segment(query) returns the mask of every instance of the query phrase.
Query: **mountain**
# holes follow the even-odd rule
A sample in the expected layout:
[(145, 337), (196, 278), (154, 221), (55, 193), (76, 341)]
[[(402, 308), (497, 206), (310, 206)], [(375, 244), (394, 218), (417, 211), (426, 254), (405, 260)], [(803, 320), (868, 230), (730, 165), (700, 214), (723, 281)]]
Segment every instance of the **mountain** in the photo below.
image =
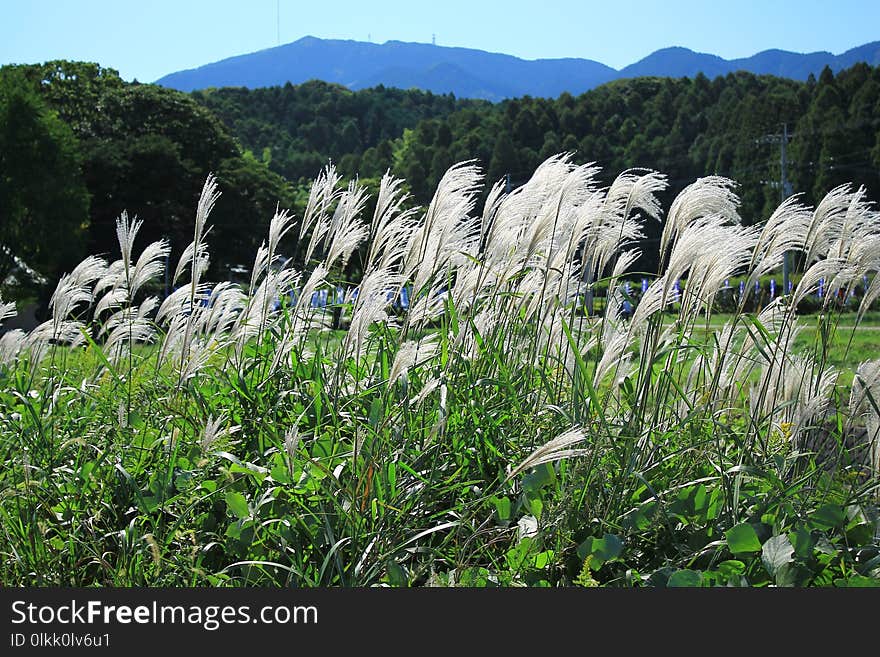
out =
[(766, 50), (750, 57), (731, 60), (681, 47), (664, 48), (619, 71), (593, 60), (572, 58), (525, 60), (512, 56), (473, 49), (394, 41), (378, 44), (348, 40), (323, 39), (308, 36), (288, 44), (226, 59), (196, 68), (173, 73), (156, 80), (157, 84), (184, 91), (215, 87), (235, 86), (253, 88), (301, 83), (313, 79), (340, 84), (355, 90), (381, 85), (406, 89), (413, 87), (437, 93), (452, 93), (461, 98), (480, 98), (494, 101), (527, 95), (535, 97), (556, 97), (566, 91), (576, 96), (613, 79), (648, 76), (671, 77), (691, 77), (700, 72), (711, 78), (740, 70), (800, 80), (819, 74), (826, 64), (836, 72), (859, 62), (880, 66), (880, 41), (859, 46), (839, 55), (824, 52), (802, 54), (780, 50)]
[(658, 50), (639, 61), (622, 69), (617, 77), (626, 78), (649, 76), (666, 77), (692, 77), (701, 72), (710, 78), (742, 70), (757, 74), (766, 74), (798, 80), (806, 80), (811, 73), (817, 77), (827, 64), (835, 73), (859, 62), (865, 62), (872, 66), (880, 65), (880, 40), (854, 48), (839, 55), (824, 51), (803, 54), (775, 49), (763, 51), (747, 58), (728, 60), (709, 54), (695, 52), (686, 48), (674, 47)]
[(289, 81), (294, 84), (316, 79), (338, 83), (355, 90), (380, 85), (408, 88), (415, 87), (437, 93), (453, 93), (458, 96), (493, 100), (526, 95), (554, 97), (567, 90), (580, 93), (615, 78), (616, 70), (587, 59), (524, 60), (508, 55), (484, 52), (480, 50), (391, 41), (381, 44), (305, 37), (292, 43), (227, 59), (197, 68), (170, 74), (158, 80), (157, 84), (185, 91), (210, 87), (233, 86), (258, 87), (282, 85)]

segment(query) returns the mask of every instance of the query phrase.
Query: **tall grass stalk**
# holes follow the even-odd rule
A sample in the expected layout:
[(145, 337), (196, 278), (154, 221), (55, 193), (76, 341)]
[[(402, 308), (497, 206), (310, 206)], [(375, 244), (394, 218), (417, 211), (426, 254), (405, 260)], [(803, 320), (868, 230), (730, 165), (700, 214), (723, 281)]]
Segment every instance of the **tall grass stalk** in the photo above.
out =
[[(596, 165), (575, 165), (568, 154), (547, 159), (524, 186), (508, 193), (496, 182), (480, 212), (481, 172), (472, 161), (450, 167), (427, 208), (413, 207), (401, 179), (383, 176), (372, 217), (364, 217), (368, 190), (355, 181), (344, 186), (332, 165), (319, 173), (301, 218), (280, 207), (270, 220), (247, 285), (204, 280), (209, 264), (209, 214), (221, 197), (217, 181), (209, 175), (197, 205), (192, 241), (177, 261), (172, 280), (190, 279), (160, 302), (146, 291), (162, 275), (170, 247), (162, 240), (135, 252), (140, 222), (123, 213), (117, 224), (120, 258), (112, 263), (92, 257), (61, 279), (50, 304), (52, 319), (28, 333), (12, 331), (0, 337), (0, 457), (6, 466), (0, 476), (0, 570), (6, 583), (344, 586), (465, 582), (484, 576), (508, 583), (583, 581), (591, 568), (610, 583), (641, 582), (632, 571), (701, 567), (707, 572), (730, 560), (735, 546), (725, 533), (745, 522), (767, 525), (774, 537), (837, 502), (849, 518), (876, 519), (878, 457), (877, 360), (855, 363), (853, 390), (843, 390), (827, 361), (830, 345), (851, 340), (879, 291), (880, 217), (859, 189), (836, 187), (813, 210), (789, 199), (760, 225), (743, 226), (733, 181), (714, 176), (697, 180), (674, 200), (665, 219), (657, 195), (667, 187), (663, 174), (641, 169), (622, 172), (609, 187), (600, 187)], [(849, 336), (838, 336), (842, 309), (827, 295), (813, 345), (796, 350), (800, 306), (823, 280), (846, 294), (872, 274)], [(804, 270), (794, 291), (755, 311), (752, 285), (780, 268), (785, 252), (796, 252)], [(642, 295), (623, 288), (639, 258), (645, 220), (662, 222), (658, 270)], [(832, 425), (841, 449), (856, 440), (860, 456), (827, 474), (827, 454), (811, 454), (810, 436)], [(735, 276), (748, 281), (732, 315), (721, 329), (709, 321), (725, 281)], [(854, 577), (874, 577), (875, 525), (849, 564)], [(601, 317), (587, 314), (584, 295), (607, 289)], [(345, 281), (346, 262), (359, 254), (362, 280)], [(284, 252), (303, 258), (303, 272), (280, 264)], [(623, 541), (623, 556), (601, 553), (612, 539)], [(314, 307), (312, 297), (333, 289), (329, 307)], [(15, 306), (0, 303), (0, 322), (11, 317)], [(626, 571), (607, 565), (616, 559), (634, 564)], [(403, 311), (403, 289), (413, 290)]]

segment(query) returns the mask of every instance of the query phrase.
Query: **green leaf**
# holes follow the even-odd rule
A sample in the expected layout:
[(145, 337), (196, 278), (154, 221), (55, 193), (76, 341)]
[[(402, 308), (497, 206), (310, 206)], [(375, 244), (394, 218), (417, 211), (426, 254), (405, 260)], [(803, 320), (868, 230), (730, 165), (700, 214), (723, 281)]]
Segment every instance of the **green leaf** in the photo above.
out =
[(762, 547), (754, 528), (748, 523), (741, 523), (728, 530), (725, 534), (731, 553), (738, 554), (750, 553), (760, 551)]
[(778, 587), (802, 587), (808, 585), (811, 575), (810, 571), (802, 565), (795, 562), (790, 562), (782, 565), (778, 568), (775, 577), (776, 583)]
[(707, 514), (709, 507), (709, 496), (707, 495), (706, 488), (701, 484), (694, 489), (693, 502), (694, 514), (698, 520), (705, 522), (708, 519)]
[(872, 587), (870, 588), (880, 587), (880, 579), (855, 574), (845, 579), (842, 578), (833, 580), (836, 587)]
[(842, 527), (846, 521), (846, 517), (845, 510), (840, 505), (828, 504), (820, 507), (810, 515), (818, 526), (824, 528), (835, 528)]
[(408, 579), (405, 571), (397, 561), (393, 559), (388, 559), (386, 562), (387, 581), (393, 586), (398, 587), (408, 587)]
[(767, 571), (771, 576), (775, 577), (779, 568), (786, 563), (790, 563), (793, 559), (794, 549), (786, 533), (771, 537), (765, 542), (762, 548), (762, 560)]
[(717, 570), (727, 581), (733, 577), (737, 577), (745, 573), (745, 565), (742, 561), (736, 560), (726, 560), (718, 564)]
[(234, 491), (228, 491), (225, 497), (228, 509), (237, 517), (241, 519), (247, 518), (250, 514), (246, 498), (241, 493)]
[(279, 483), (286, 484), (292, 483), (287, 465), (283, 463), (277, 462), (273, 464), (270, 474), (273, 480)]
[(524, 537), (516, 545), (509, 549), (506, 555), (507, 564), (510, 571), (517, 573), (525, 566), (532, 550), (534, 548), (532, 539), (528, 537)]
[(389, 488), (392, 494), (392, 495), (396, 494), (396, 486), (397, 480), (396, 465), (393, 461), (387, 465), (387, 477)]
[(623, 543), (620, 538), (615, 535), (606, 533), (601, 539), (593, 537), (586, 539), (578, 548), (577, 552), (580, 559), (584, 560), (591, 555), (590, 567), (594, 570), (598, 570), (606, 562), (616, 559), (622, 551)]
[(801, 559), (807, 559), (812, 555), (815, 542), (810, 532), (804, 526), (798, 526), (797, 530), (789, 535), (794, 548), (795, 555)]
[(532, 472), (523, 476), (522, 486), (525, 491), (532, 492), (538, 492), (541, 488), (554, 482), (556, 478), (555, 470), (550, 462), (536, 466)]
[(538, 569), (543, 569), (547, 567), (553, 560), (554, 556), (554, 550), (546, 550), (539, 553), (535, 556), (534, 566)]
[(861, 546), (869, 544), (874, 534), (874, 526), (870, 523), (866, 522), (862, 522), (846, 528), (846, 538), (848, 543), (853, 546)]
[(510, 519), (511, 513), (511, 503), (509, 497), (502, 497), (492, 496), (489, 501), (494, 505), (498, 518), (499, 522), (504, 522)]
[(490, 573), (485, 567), (473, 567), (464, 569), (459, 576), (459, 585), (464, 587), (479, 588), (494, 586), (494, 584), (490, 579)]
[(657, 501), (649, 501), (631, 510), (624, 515), (622, 519), (622, 525), (625, 529), (642, 531), (648, 528), (651, 523), (651, 519), (656, 511), (657, 505)]
[(539, 519), (543, 510), (543, 502), (539, 496), (526, 495), (526, 504), (528, 511), (538, 519)]
[(141, 504), (139, 505), (144, 512), (149, 513), (153, 513), (158, 509), (162, 502), (161, 497), (157, 496), (143, 496), (141, 499)]
[(667, 581), (666, 587), (700, 587), (703, 581), (703, 577), (701, 572), (688, 569), (682, 569), (674, 572)]

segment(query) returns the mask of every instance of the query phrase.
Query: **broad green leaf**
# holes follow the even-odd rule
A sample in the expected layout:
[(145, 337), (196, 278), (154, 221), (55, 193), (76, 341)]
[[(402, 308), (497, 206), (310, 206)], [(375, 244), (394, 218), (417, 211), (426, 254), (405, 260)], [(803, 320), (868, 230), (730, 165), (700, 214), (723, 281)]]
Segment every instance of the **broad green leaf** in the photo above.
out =
[(880, 579), (865, 576), (856, 574), (844, 579), (842, 578), (833, 580), (836, 587), (866, 587), (875, 588), (880, 587)]
[(694, 514), (698, 520), (705, 522), (707, 519), (707, 514), (709, 507), (709, 497), (707, 494), (705, 486), (701, 484), (695, 488), (693, 499), (693, 506)]
[(498, 518), (499, 522), (505, 522), (510, 518), (511, 512), (511, 503), (509, 497), (500, 497), (494, 496), (490, 498), (490, 502), (494, 505)]
[(241, 519), (247, 518), (249, 515), (249, 508), (245, 497), (241, 493), (234, 491), (228, 491), (225, 497), (225, 500), (230, 511), (237, 517)]
[(143, 496), (141, 499), (141, 503), (140, 505), (143, 511), (147, 513), (152, 513), (158, 509), (162, 502), (161, 497), (155, 496)]
[(871, 540), (874, 534), (874, 526), (870, 523), (864, 521), (846, 529), (846, 536), (847, 542), (851, 545), (862, 546), (868, 544)]
[(523, 537), (518, 543), (508, 550), (506, 557), (508, 568), (513, 572), (519, 572), (525, 565), (534, 546), (531, 538), (527, 537)]
[(404, 587), (408, 586), (408, 579), (405, 571), (397, 561), (393, 559), (388, 559), (386, 562), (386, 570), (388, 582), (393, 586), (398, 587)]
[(554, 556), (554, 550), (546, 550), (536, 554), (534, 564), (536, 569), (543, 569), (547, 567), (553, 560)]
[(781, 565), (777, 570), (775, 577), (776, 585), (780, 587), (802, 587), (808, 585), (811, 575), (810, 571), (799, 563), (793, 562), (789, 562)]
[(733, 527), (725, 533), (729, 547), (732, 553), (739, 554), (756, 552), (760, 551), (762, 547), (754, 528), (749, 523), (742, 523)]
[(842, 527), (846, 521), (846, 515), (844, 510), (841, 506), (832, 504), (827, 504), (820, 507), (810, 515), (811, 517), (818, 526), (825, 528), (833, 528)]
[(606, 533), (601, 539), (593, 537), (586, 539), (578, 548), (577, 552), (579, 557), (584, 560), (591, 555), (590, 567), (594, 570), (598, 570), (606, 562), (616, 559), (620, 554), (622, 550), (623, 544), (620, 538), (615, 535)]
[(276, 462), (271, 469), (271, 476), (273, 480), (279, 483), (286, 484), (291, 483), (288, 467), (285, 463)]
[(624, 515), (622, 519), (622, 526), (626, 529), (633, 529), (641, 531), (646, 529), (650, 526), (652, 518), (656, 510), (657, 505), (656, 501), (649, 501), (631, 510)]
[(771, 537), (765, 542), (762, 548), (762, 560), (767, 571), (771, 576), (775, 577), (779, 568), (786, 563), (790, 563), (793, 559), (794, 549), (786, 533)]
[(525, 491), (536, 492), (546, 485), (548, 485), (555, 481), (556, 477), (555, 471), (550, 463), (537, 465), (530, 473), (523, 476), (522, 486)]
[(717, 570), (725, 579), (729, 579), (733, 577), (737, 577), (745, 573), (745, 565), (742, 561), (736, 560), (725, 560), (717, 565)]
[(537, 518), (540, 518), (543, 508), (543, 502), (539, 495), (526, 495), (526, 506), (529, 512)]
[(667, 581), (666, 587), (700, 587), (703, 581), (703, 577), (701, 572), (688, 569), (682, 569), (674, 572)]
[(796, 556), (802, 559), (807, 559), (812, 555), (815, 542), (810, 532), (804, 526), (799, 526), (796, 531), (789, 534), (794, 550)]

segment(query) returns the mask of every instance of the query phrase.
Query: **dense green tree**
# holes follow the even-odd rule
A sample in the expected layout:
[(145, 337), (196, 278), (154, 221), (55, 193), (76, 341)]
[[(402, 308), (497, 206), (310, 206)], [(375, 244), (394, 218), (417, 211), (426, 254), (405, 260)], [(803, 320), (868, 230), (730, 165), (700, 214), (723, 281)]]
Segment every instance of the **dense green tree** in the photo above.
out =
[(0, 248), (0, 281), (4, 280), (14, 265), (13, 256), (17, 257), (44, 276), (51, 278), (71, 269), (83, 255), (85, 233), (89, 223), (89, 196), (81, 173), (81, 160), (76, 139), (71, 128), (60, 119), (33, 90), (32, 86), (18, 70), (0, 71)]
[[(594, 162), (600, 166), (599, 183), (608, 185), (619, 172), (630, 167), (654, 168), (668, 175), (669, 189), (660, 199), (666, 207), (685, 186), (701, 176), (719, 174), (740, 182), (741, 214), (747, 223), (765, 219), (781, 200), (780, 140), (783, 123), (789, 130), (787, 178), (805, 203), (814, 203), (841, 181), (865, 185), (871, 198), (880, 196), (880, 71), (862, 64), (836, 74), (829, 68), (804, 83), (742, 72), (715, 78), (641, 78), (614, 81), (577, 97), (565, 93), (557, 99), (523, 97), (494, 104), (423, 92), (379, 87), (356, 92), (323, 82), (250, 90), (241, 88), (211, 89), (188, 95), (148, 85), (126, 84), (113, 70), (76, 62), (53, 62), (35, 67), (15, 67), (78, 137), (85, 181), (92, 196), (90, 247), (112, 251), (112, 223), (123, 207), (145, 219), (145, 234), (171, 236), (176, 250), (188, 240), (195, 200), (208, 171), (223, 171), (224, 203), (242, 222), (225, 217), (215, 233), (223, 237), (216, 267), (247, 261), (274, 208), (273, 202), (302, 204), (309, 183), (330, 160), (346, 175), (376, 182), (387, 170), (406, 179), (415, 203), (426, 204), (447, 167), (458, 161), (474, 160), (485, 170), (488, 184), (510, 175), (512, 185), (521, 184), (544, 159), (559, 152), (571, 152), (575, 162)], [(637, 266), (650, 271), (657, 264), (644, 261)], [(259, 207), (247, 215), (247, 199)]]

